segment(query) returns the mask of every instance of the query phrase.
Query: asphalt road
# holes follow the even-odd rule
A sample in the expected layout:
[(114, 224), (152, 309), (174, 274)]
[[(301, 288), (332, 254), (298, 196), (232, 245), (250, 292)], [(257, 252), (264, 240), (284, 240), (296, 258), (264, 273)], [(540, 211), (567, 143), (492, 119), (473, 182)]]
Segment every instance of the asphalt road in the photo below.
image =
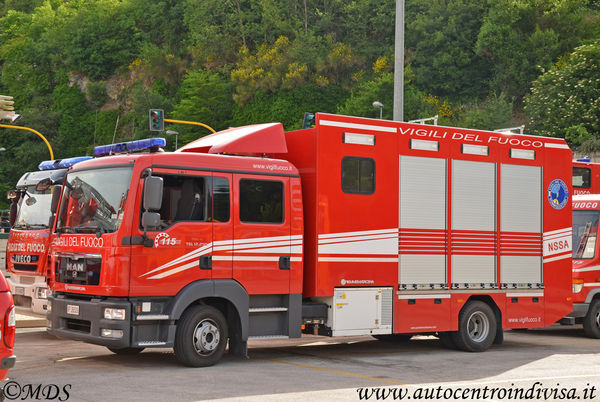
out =
[(12, 387), (12, 398), (20, 390), (19, 399), (40, 386), (40, 399), (57, 394), (54, 400), (87, 401), (166, 401), (224, 399), (265, 401), (300, 400), (357, 400), (366, 392), (397, 392), (409, 392), (403, 399), (442, 400), (556, 400), (561, 399), (600, 400), (600, 340), (585, 338), (581, 327), (556, 327), (542, 330), (506, 331), (504, 345), (495, 345), (485, 353), (469, 353), (443, 349), (436, 337), (415, 337), (407, 343), (396, 344), (375, 340), (369, 336), (338, 338), (306, 336), (298, 340), (251, 342), (248, 360), (226, 355), (218, 365), (208, 368), (189, 368), (180, 366), (170, 349), (148, 349), (136, 356), (117, 356), (103, 347), (53, 338), (40, 329), (18, 329), (15, 352), (18, 360), (3, 385)]

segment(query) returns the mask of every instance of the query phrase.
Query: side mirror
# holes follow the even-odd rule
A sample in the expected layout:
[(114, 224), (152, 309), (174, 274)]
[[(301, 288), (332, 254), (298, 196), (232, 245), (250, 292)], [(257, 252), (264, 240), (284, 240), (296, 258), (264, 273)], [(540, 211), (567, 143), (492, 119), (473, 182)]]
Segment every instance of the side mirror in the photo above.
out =
[(55, 215), (58, 209), (58, 206), (61, 194), (61, 189), (63, 188), (59, 185), (53, 185), (51, 191), (52, 195), (50, 209), (52, 214)]
[(151, 231), (156, 229), (160, 227), (160, 214), (156, 212), (149, 212), (147, 211), (142, 214), (142, 225), (145, 231)]
[(17, 216), (18, 206), (18, 200), (15, 196), (15, 198), (12, 198), (12, 201), (10, 207), (9, 217), (9, 221), (11, 228), (15, 224)]
[(161, 177), (153, 176), (147, 176), (144, 183), (143, 206), (144, 210), (160, 210), (162, 204), (163, 188), (163, 180)]

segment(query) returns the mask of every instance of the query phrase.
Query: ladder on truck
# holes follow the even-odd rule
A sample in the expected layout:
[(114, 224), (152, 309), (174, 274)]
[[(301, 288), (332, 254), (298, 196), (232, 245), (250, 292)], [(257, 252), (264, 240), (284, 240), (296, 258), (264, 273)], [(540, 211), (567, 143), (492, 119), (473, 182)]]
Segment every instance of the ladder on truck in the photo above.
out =
[(587, 222), (586, 225), (585, 229), (578, 247), (577, 252), (575, 255), (575, 258), (581, 258), (585, 250), (590, 233), (591, 229), (591, 222)]

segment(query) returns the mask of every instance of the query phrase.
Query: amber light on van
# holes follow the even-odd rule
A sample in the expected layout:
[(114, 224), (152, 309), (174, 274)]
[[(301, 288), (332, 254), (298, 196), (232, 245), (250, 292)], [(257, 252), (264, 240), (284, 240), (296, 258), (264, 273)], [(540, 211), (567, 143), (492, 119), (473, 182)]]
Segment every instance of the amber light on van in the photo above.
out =
[(575, 278), (574, 280), (573, 278), (573, 293), (579, 293), (582, 291), (584, 284), (584, 280), (579, 278)]
[(5, 326), (4, 335), (4, 342), (7, 347), (12, 349), (14, 347), (16, 328), (16, 317), (15, 308), (13, 304), (7, 311), (6, 310), (4, 328)]

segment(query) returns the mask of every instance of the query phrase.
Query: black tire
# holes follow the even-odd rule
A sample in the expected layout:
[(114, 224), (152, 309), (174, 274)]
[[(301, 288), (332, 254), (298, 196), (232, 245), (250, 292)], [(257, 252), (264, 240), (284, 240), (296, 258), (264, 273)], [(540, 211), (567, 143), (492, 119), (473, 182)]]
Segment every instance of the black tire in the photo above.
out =
[(388, 342), (401, 343), (409, 341), (411, 339), (412, 335), (408, 334), (391, 334), (387, 335), (372, 335), (374, 338), (383, 341)]
[(586, 336), (593, 338), (600, 338), (600, 299), (594, 299), (591, 303), (583, 322), (583, 326)]
[(441, 332), (437, 334), (440, 341), (440, 342), (444, 348), (454, 350), (458, 349), (452, 337), (453, 332)]
[(470, 352), (481, 352), (487, 350), (492, 344), (496, 336), (497, 322), (493, 311), (490, 306), (483, 302), (479, 301), (471, 301), (465, 305), (459, 314), (458, 331), (452, 333), (452, 339), (459, 349)]
[(115, 348), (107, 347), (110, 351), (118, 355), (134, 355), (138, 354), (144, 350), (144, 348), (142, 347), (133, 347), (121, 348), (119, 349)]
[(226, 320), (222, 313), (217, 309), (211, 306), (203, 305), (200, 305), (189, 308), (183, 315), (177, 325), (174, 346), (175, 355), (178, 361), (184, 365), (194, 367), (206, 367), (216, 364), (221, 358), (224, 353), (227, 344), (228, 336), (228, 330)]

